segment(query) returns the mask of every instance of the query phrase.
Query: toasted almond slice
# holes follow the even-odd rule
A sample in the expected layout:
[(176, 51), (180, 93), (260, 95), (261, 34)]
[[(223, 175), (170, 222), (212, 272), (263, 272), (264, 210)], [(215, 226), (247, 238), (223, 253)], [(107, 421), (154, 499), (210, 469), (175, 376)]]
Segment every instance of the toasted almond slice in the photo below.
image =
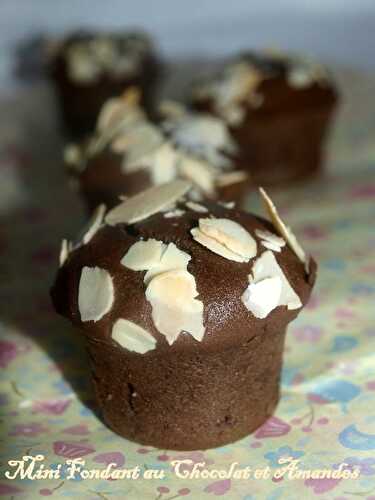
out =
[(103, 131), (110, 127), (112, 127), (121, 120), (124, 115), (131, 110), (133, 113), (136, 109), (139, 117), (144, 117), (144, 113), (138, 105), (140, 98), (140, 91), (136, 87), (132, 87), (125, 92), (120, 96), (111, 98), (107, 100), (101, 109), (97, 122), (97, 131)]
[(174, 218), (181, 217), (185, 212), (184, 210), (180, 209), (176, 208), (178, 209), (173, 209), (164, 213), (164, 217), (167, 218)]
[(156, 345), (156, 339), (144, 329), (138, 325), (125, 319), (121, 318), (117, 320), (112, 329), (112, 339), (128, 350), (136, 352), (140, 354), (144, 354), (149, 351), (155, 349)]
[(203, 303), (195, 298), (198, 294), (194, 278), (189, 272), (182, 270), (175, 270), (159, 274), (151, 280), (146, 290), (146, 298), (151, 303), (152, 309), (152, 316), (155, 326), (161, 334), (165, 336), (168, 343), (172, 345), (182, 331), (186, 332), (193, 336), (196, 340), (201, 341), (205, 331), (203, 324)]
[(307, 258), (305, 253), (303, 249), (298, 242), (295, 236), (292, 232), (290, 228), (286, 226), (280, 217), (275, 206), (263, 188), (259, 188), (259, 190), (270, 218), (276, 228), (286, 241), (288, 245), (294, 252), (302, 263), (304, 263), (307, 267)]
[(61, 268), (67, 259), (71, 250), (71, 244), (68, 240), (64, 239), (63, 239), (61, 244), (61, 248), (59, 258), (59, 264)]
[(208, 236), (201, 232), (199, 228), (192, 228), (191, 232), (193, 239), (214, 253), (229, 260), (237, 262), (245, 262), (248, 261), (241, 256), (233, 252), (220, 243), (216, 240)]
[[(261, 254), (261, 255), (255, 262), (252, 269), (252, 275), (249, 275), (249, 280), (250, 284), (256, 284), (268, 278), (280, 277), (281, 283), (281, 291), (277, 305), (278, 306), (286, 305), (289, 310), (297, 309), (303, 306), (299, 297), (291, 286), (284, 273), (277, 261), (274, 254), (268, 250)], [(269, 308), (269, 304), (264, 303), (264, 309)], [(247, 291), (245, 293), (242, 297), (243, 302), (246, 304), (243, 300), (249, 295), (245, 295)]]
[(281, 277), (277, 276), (274, 276), (269, 278), (265, 278), (255, 283), (250, 283), (241, 298), (243, 303), (249, 311), (253, 313), (254, 316), (260, 319), (267, 317), (269, 313), (279, 305), (282, 287)]
[(272, 243), (276, 246), (281, 247), (285, 246), (286, 243), (284, 239), (271, 232), (266, 230), (256, 229), (255, 232), (256, 235), (263, 240)]
[(106, 208), (105, 204), (100, 204), (95, 210), (89, 223), (88, 228), (84, 235), (82, 239), (83, 243), (83, 244), (87, 244), (93, 237), (99, 229), (103, 221), (106, 210)]
[(185, 204), (187, 207), (196, 212), (203, 213), (207, 213), (208, 211), (208, 209), (206, 207), (201, 204), (197, 203), (193, 201), (187, 201)]
[(210, 165), (203, 161), (180, 153), (180, 160), (178, 163), (178, 169), (182, 177), (183, 177), (191, 181), (201, 190), (209, 196), (213, 196), (215, 192), (215, 170)]
[(221, 174), (216, 180), (216, 183), (218, 187), (223, 187), (225, 186), (242, 182), (248, 179), (248, 175), (245, 171), (237, 170), (239, 171), (234, 171), (226, 173)]
[(122, 265), (135, 271), (142, 271), (151, 269), (160, 264), (161, 257), (167, 246), (161, 241), (154, 239), (149, 239), (145, 241), (139, 241), (133, 244), (121, 260)]
[(202, 233), (216, 241), (227, 248), (232, 252), (242, 257), (244, 261), (248, 261), (256, 255), (257, 251), (257, 247), (256, 240), (251, 236), (249, 232), (236, 222), (229, 219), (222, 219), (206, 218), (204, 219), (199, 219), (199, 228)]
[(172, 203), (176, 201), (184, 195), (191, 187), (190, 183), (182, 180), (177, 180), (170, 183), (152, 187), (126, 200), (109, 212), (104, 220), (110, 225), (114, 225), (122, 223), (131, 224), (141, 221), (159, 212)]
[(173, 243), (169, 243), (168, 245), (164, 245), (163, 252), (159, 261), (159, 262), (152, 267), (150, 267), (144, 277), (144, 281), (147, 285), (153, 277), (164, 272), (174, 270), (187, 270), (188, 264), (192, 257), (187, 253), (181, 250)]
[(81, 273), (78, 295), (78, 306), (82, 322), (91, 321), (98, 321), (111, 310), (114, 300), (114, 289), (112, 279), (109, 273), (104, 269), (97, 267), (83, 267)]

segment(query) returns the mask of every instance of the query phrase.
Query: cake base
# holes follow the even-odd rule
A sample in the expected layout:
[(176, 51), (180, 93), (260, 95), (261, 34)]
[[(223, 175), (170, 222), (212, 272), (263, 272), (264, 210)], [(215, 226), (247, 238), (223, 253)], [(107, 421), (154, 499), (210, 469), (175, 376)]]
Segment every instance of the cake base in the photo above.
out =
[(226, 350), (211, 352), (203, 352), (198, 343), (194, 350), (185, 351), (170, 348), (166, 351), (154, 351), (141, 355), (126, 351), (115, 344), (87, 339), (87, 345), (89, 353), (96, 396), (105, 422), (115, 433), (138, 443), (163, 449), (184, 450), (206, 449), (225, 445), (244, 437), (259, 428), (272, 414), (279, 400), (279, 387), (285, 331), (267, 329), (245, 343)]

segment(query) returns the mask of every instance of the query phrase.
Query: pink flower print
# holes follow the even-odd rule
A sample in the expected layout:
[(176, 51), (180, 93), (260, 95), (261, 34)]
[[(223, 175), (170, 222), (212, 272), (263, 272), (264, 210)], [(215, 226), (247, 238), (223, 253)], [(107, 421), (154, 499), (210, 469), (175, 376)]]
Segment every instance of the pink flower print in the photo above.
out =
[(65, 457), (66, 458), (75, 458), (84, 456), (91, 453), (95, 452), (95, 448), (91, 445), (84, 442), (73, 442), (57, 441), (53, 443), (53, 449), (56, 455)]
[(290, 431), (291, 427), (290, 425), (277, 417), (272, 416), (255, 432), (254, 437), (257, 439), (272, 437), (277, 437), (285, 435)]
[(352, 197), (357, 199), (370, 198), (375, 198), (375, 184), (364, 184), (353, 189), (350, 193)]
[(48, 428), (39, 423), (30, 423), (28, 424), (18, 424), (14, 426), (12, 431), (8, 434), (11, 436), (22, 436), (31, 437), (48, 432)]
[(300, 342), (304, 342), (315, 343), (319, 341), (323, 333), (322, 329), (321, 328), (314, 325), (305, 325), (305, 326), (297, 328), (294, 331), (294, 335)]
[(9, 496), (22, 492), (23, 490), (13, 485), (8, 484), (4, 483), (0, 483), (0, 496), (5, 496), (5, 495)]
[(304, 481), (305, 486), (310, 487), (312, 488), (315, 494), (320, 494), (324, 493), (333, 489), (338, 485), (341, 480), (342, 479), (327, 478), (323, 478), (325, 479), (308, 479)]
[(51, 399), (53, 400), (37, 401), (33, 404), (33, 411), (36, 413), (41, 413), (49, 415), (59, 415), (63, 414), (70, 404), (72, 402), (69, 400), (65, 400)]
[(77, 425), (69, 427), (63, 430), (62, 432), (69, 434), (76, 435), (86, 435), (90, 433), (89, 429), (88, 429), (86, 424), (77, 424)]
[(104, 464), (107, 466), (112, 463), (116, 464), (116, 468), (121, 467), (125, 464), (125, 456), (120, 452), (106, 452), (108, 453), (103, 453), (96, 455), (93, 459), (94, 462)]
[(8, 341), (0, 341), (0, 367), (5, 369), (8, 365), (10, 363), (17, 357), (18, 353), (17, 346), (15, 343)]
[(205, 488), (204, 491), (208, 493), (213, 493), (213, 494), (218, 496), (226, 494), (230, 489), (231, 487), (231, 481), (230, 479), (226, 479), (224, 480), (217, 481), (213, 483), (212, 483)]

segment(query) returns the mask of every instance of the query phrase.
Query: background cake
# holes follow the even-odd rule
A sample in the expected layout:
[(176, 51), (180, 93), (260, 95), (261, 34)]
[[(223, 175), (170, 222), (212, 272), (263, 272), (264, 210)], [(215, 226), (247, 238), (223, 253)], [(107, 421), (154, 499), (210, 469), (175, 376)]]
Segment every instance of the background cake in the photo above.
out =
[(51, 54), (50, 67), (51, 75), (54, 81), (66, 130), (75, 136), (81, 136), (93, 130), (101, 107), (107, 99), (122, 92), (126, 88), (136, 85), (141, 90), (141, 103), (148, 112), (152, 112), (153, 101), (158, 78), (161, 71), (161, 64), (150, 39), (143, 33), (136, 32), (114, 33), (88, 32), (77, 32), (58, 43), (52, 45), (54, 49)]
[(304, 252), (290, 231), (281, 220), (266, 193), (261, 192), (273, 223), (252, 215), (211, 202), (193, 203), (186, 198), (190, 184), (180, 180), (155, 187), (126, 200), (107, 213), (101, 206), (80, 241), (74, 245), (64, 240), (60, 257), (61, 267), (51, 294), (57, 311), (71, 320), (86, 337), (96, 394), (105, 421), (114, 431), (131, 440), (165, 449), (201, 449), (219, 446), (243, 437), (257, 428), (271, 415), (278, 401), (283, 348), (287, 324), (295, 318), (308, 299), (315, 279), (315, 263)]
[(237, 168), (236, 156), (237, 148), (225, 124), (221, 119), (200, 113), (189, 113), (180, 104), (169, 102), (159, 106), (157, 115), (159, 123), (152, 123), (146, 116), (139, 102), (139, 91), (133, 88), (122, 95), (108, 100), (103, 107), (98, 118), (95, 132), (90, 139), (81, 144), (70, 145), (65, 148), (65, 161), (71, 179), (86, 201), (90, 211), (102, 202), (111, 207), (117, 204), (120, 196), (130, 196), (148, 187), (171, 181), (179, 177), (190, 180), (194, 185), (194, 196), (197, 201), (203, 196), (226, 201), (240, 201), (249, 186), (249, 177), (247, 173)]
[(273, 51), (247, 52), (227, 62), (216, 75), (209, 76), (193, 85), (191, 100), (196, 109), (212, 113), (225, 119), (239, 147), (242, 166), (250, 172), (254, 182), (263, 185), (275, 185), (301, 179), (316, 173), (322, 165), (325, 141), (331, 120), (337, 101), (337, 91), (326, 69), (321, 65), (307, 58), (288, 55)]

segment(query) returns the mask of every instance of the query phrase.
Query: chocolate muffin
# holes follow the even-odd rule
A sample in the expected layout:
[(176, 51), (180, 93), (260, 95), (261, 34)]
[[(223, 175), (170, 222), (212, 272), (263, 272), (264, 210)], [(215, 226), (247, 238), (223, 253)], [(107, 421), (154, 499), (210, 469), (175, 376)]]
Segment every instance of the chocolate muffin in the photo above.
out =
[(98, 403), (106, 424), (119, 435), (140, 443), (165, 449), (190, 450), (220, 446), (243, 437), (255, 430), (273, 413), (279, 398), (279, 384), (286, 327), (298, 314), (307, 301), (315, 280), (316, 264), (302, 249), (289, 229), (285, 226), (268, 196), (261, 191), (272, 221), (210, 201), (192, 202), (187, 199), (189, 184), (185, 181), (178, 181), (154, 187), (126, 200), (108, 212), (100, 206), (81, 241), (74, 245), (64, 240), (60, 258), (61, 265), (51, 294), (56, 311), (69, 319), (84, 335), (91, 362), (92, 376)]
[(94, 129), (97, 117), (102, 106), (110, 97), (118, 95), (129, 87), (136, 86), (140, 89), (142, 105), (151, 114), (157, 81), (161, 70), (161, 64), (149, 37), (140, 32), (128, 33), (107, 33), (79, 32), (71, 35), (59, 43), (52, 43), (53, 50), (50, 51), (50, 71), (60, 103), (61, 113), (67, 132), (74, 137), (81, 137)]
[(244, 196), (249, 184), (249, 177), (247, 173), (237, 168), (235, 158), (237, 150), (225, 123), (221, 119), (205, 114), (187, 112), (181, 105), (169, 102), (160, 107), (158, 114), (159, 119), (158, 123), (152, 123), (145, 115), (139, 101), (139, 92), (135, 89), (130, 89), (120, 96), (106, 102), (99, 115), (95, 132), (90, 139), (80, 144), (68, 145), (65, 150), (65, 162), (72, 180), (86, 201), (90, 211), (103, 202), (110, 208), (117, 204), (120, 196), (130, 196), (151, 186), (171, 181), (179, 177), (192, 181), (195, 188), (192, 194), (197, 202), (202, 196), (229, 201), (238, 201)]
[(192, 91), (192, 104), (195, 109), (212, 113), (225, 119), (239, 147), (243, 168), (248, 169), (255, 183), (262, 185), (277, 185), (305, 178), (318, 172), (322, 164), (325, 142), (338, 97), (337, 91), (327, 70), (321, 65), (309, 59), (275, 52), (246, 52), (239, 57), (226, 63), (219, 73), (195, 84)]

